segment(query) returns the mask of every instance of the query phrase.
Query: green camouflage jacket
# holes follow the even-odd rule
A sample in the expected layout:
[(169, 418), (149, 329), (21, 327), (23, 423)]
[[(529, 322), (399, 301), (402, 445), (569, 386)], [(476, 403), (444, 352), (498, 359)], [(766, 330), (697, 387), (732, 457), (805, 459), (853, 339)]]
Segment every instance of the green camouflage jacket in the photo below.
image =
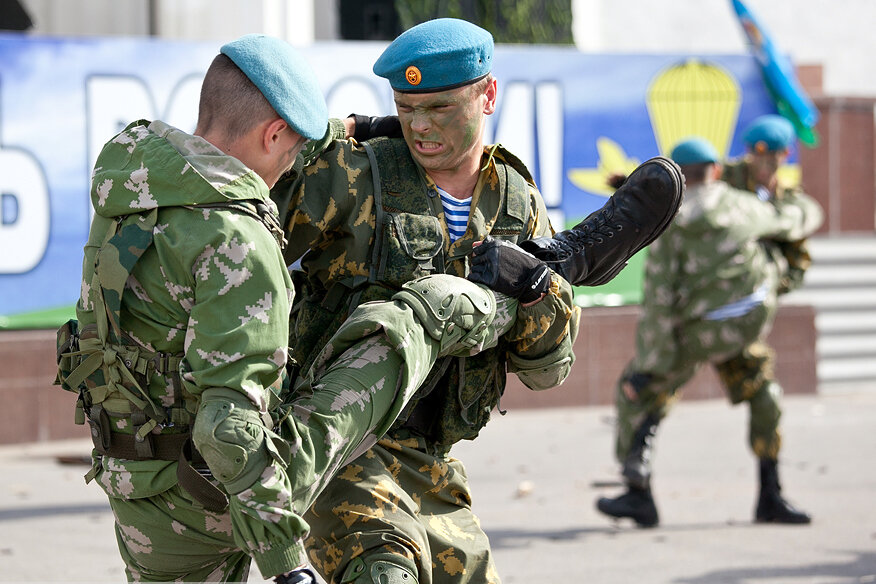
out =
[(820, 204), (799, 191), (764, 203), (751, 192), (734, 189), (721, 181), (688, 187), (679, 213), (666, 232), (651, 245), (646, 263), (642, 314), (638, 326), (636, 344), (637, 353), (631, 370), (663, 374), (673, 370), (675, 352), (673, 330), (689, 322), (701, 319), (708, 313), (761, 290), (772, 296), (774, 301), (783, 267), (781, 261), (762, 240), (792, 241), (806, 237), (819, 228), (823, 218)]
[[(181, 357), (178, 377), (154, 373), (146, 381), (150, 398), (159, 409), (182, 405), (191, 416), (197, 411), (199, 396), (206, 389), (223, 388), (244, 394), (262, 413), (268, 410), (272, 386), (278, 388), (287, 358), (288, 323), (292, 286), (278, 242), (262, 220), (245, 210), (258, 206), (277, 217), (266, 183), (253, 171), (199, 137), (188, 135), (159, 121), (137, 121), (105, 145), (95, 165), (91, 196), (95, 214), (85, 251), (81, 297), (76, 306), (81, 327), (98, 322), (102, 316), (93, 275), (97, 252), (118, 223), (123, 226), (140, 222), (150, 215), (155, 221), (151, 243), (134, 266), (124, 288), (119, 316), (124, 342), (148, 352), (162, 352)], [(248, 489), (231, 498), (230, 507), (236, 538), (256, 559), (285, 554), (306, 526), (289, 508), (285, 469), (274, 461), (272, 472), (266, 472)], [(176, 462), (161, 460), (130, 461), (105, 456), (96, 462), (95, 478), (110, 497), (139, 498), (157, 495), (176, 484)], [(124, 395), (111, 395), (102, 404), (109, 413), (114, 432), (132, 433)], [(253, 539), (244, 542), (238, 531)], [(167, 433), (176, 429), (169, 423)]]
[[(783, 259), (781, 263), (785, 268), (780, 277), (778, 292), (782, 294), (795, 290), (802, 285), (805, 273), (812, 263), (807, 241), (803, 239), (788, 241), (775, 240), (770, 243)], [(731, 186), (738, 189), (755, 192), (758, 186), (752, 177), (747, 156), (740, 159), (729, 161), (723, 166), (722, 179)], [(779, 184), (774, 195), (778, 198), (789, 197), (802, 192), (800, 187), (790, 187)]]
[[(292, 329), (292, 353), (306, 367), (324, 342), (310, 317), (323, 310), (337, 312), (339, 316), (327, 328), (326, 335), (348, 314), (353, 290), (368, 280), (371, 268), (376, 216), (372, 166), (364, 147), (353, 141), (336, 141), (303, 171), (303, 182), (292, 176), (274, 192), (293, 189), (288, 211), (286, 261), (291, 264), (298, 259), (307, 275), (304, 304)], [(416, 167), (424, 204), (437, 220), (429, 238), (422, 234), (424, 222), (405, 224), (407, 213), (396, 212), (386, 233), (400, 241), (410, 263), (421, 262), (428, 269), (464, 277), (468, 272), (468, 259), (473, 243), (489, 235), (513, 241), (553, 234), (543, 200), (522, 165), (501, 148), (486, 147), (480, 177), (473, 196), (467, 233), (451, 245), (436, 186), (420, 167)], [(579, 311), (573, 304), (571, 286), (554, 273), (549, 296), (531, 308), (520, 308), (516, 327), (504, 337), (505, 345), (470, 358), (463, 364), (465, 372), (441, 383), (471, 386), (471, 414), (479, 420), (469, 420), (466, 438), (473, 438), (485, 423), (504, 386), (505, 368), (515, 373), (529, 386), (537, 390), (555, 386), (565, 378), (574, 358), (572, 347)], [(499, 192), (499, 175), (516, 167), (528, 178), (522, 200), (509, 201)], [(441, 393), (445, 402), (469, 404), (470, 400), (452, 390)], [(509, 215), (519, 217), (517, 230), (504, 231), (497, 227)], [(352, 300), (353, 304), (381, 297), (371, 287)], [(390, 187), (383, 197), (383, 207), (392, 213), (394, 193)], [(388, 274), (378, 278), (390, 293), (395, 283)], [(484, 387), (496, 385), (498, 392), (484, 401)], [(502, 363), (497, 374), (493, 370), (497, 358)]]

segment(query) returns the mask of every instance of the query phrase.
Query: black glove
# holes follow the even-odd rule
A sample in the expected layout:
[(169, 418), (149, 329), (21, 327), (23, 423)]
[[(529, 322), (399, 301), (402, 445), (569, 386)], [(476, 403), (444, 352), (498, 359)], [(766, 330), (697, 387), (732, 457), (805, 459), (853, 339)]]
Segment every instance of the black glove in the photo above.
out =
[(348, 118), (353, 118), (355, 123), (353, 137), (357, 141), (361, 142), (372, 138), (384, 136), (384, 137), (397, 138), (403, 137), (400, 123), (397, 116), (372, 117), (355, 114), (350, 114)]
[(626, 382), (630, 384), (637, 395), (640, 395), (645, 388), (652, 382), (652, 375), (638, 372), (632, 372), (626, 376)]
[(549, 290), (551, 278), (549, 269), (546, 264), (512, 243), (502, 240), (496, 240), (488, 236), (480, 246), (474, 248), (471, 261), (471, 272), (468, 277), (470, 281), (482, 284), (495, 291), (517, 299), (524, 304), (536, 301)]

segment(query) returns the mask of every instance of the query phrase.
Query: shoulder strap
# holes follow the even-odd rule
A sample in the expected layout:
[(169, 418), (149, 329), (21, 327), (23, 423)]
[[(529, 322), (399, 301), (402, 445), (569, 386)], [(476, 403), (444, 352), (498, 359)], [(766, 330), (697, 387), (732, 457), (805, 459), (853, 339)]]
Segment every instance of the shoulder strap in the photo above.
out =
[(385, 212), (383, 206), (383, 191), (381, 181), (381, 175), (377, 158), (373, 146), (367, 142), (363, 142), (363, 146), (369, 159), (373, 181), (374, 210), (375, 216), (375, 230), (372, 244), (371, 255), (371, 260), (369, 270), (369, 283), (376, 283), (385, 226)]

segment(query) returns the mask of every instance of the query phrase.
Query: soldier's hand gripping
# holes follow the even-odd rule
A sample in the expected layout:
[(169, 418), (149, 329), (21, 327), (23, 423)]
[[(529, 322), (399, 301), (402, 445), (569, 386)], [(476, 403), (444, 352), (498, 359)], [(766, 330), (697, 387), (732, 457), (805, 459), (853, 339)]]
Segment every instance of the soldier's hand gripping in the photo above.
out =
[(546, 294), (550, 286), (550, 270), (546, 264), (510, 242), (495, 239), (488, 236), (483, 242), (474, 246), (471, 259), (471, 272), (468, 277), (470, 281), (482, 284), (495, 291), (517, 299), (524, 305), (535, 303)]

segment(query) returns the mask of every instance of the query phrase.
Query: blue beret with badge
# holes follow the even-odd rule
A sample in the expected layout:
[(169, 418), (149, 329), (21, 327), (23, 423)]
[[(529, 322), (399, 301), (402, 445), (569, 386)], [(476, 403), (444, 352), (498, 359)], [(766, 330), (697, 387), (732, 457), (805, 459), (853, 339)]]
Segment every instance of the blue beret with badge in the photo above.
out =
[(376, 75), (388, 79), (392, 88), (397, 91), (407, 93), (427, 93), (443, 91), (470, 84), (484, 77), (491, 71), (494, 44), (492, 35), (487, 31), (467, 21), (450, 18), (441, 18), (422, 23), (407, 30), (391, 43), (374, 64), (373, 71)]
[(720, 160), (717, 151), (711, 143), (703, 138), (693, 137), (684, 140), (678, 143), (672, 150), (669, 157), (680, 166), (708, 163), (716, 163)]
[(796, 133), (790, 121), (779, 115), (766, 115), (756, 118), (746, 129), (743, 135), (743, 140), (748, 147), (756, 151), (777, 151), (789, 148), (795, 140)]
[(328, 124), (327, 106), (312, 68), (293, 47), (281, 39), (261, 34), (250, 34), (221, 46), (220, 53), (227, 55), (255, 85), (282, 119), (286, 121), (297, 133), (308, 139), (319, 139), (325, 135)]

